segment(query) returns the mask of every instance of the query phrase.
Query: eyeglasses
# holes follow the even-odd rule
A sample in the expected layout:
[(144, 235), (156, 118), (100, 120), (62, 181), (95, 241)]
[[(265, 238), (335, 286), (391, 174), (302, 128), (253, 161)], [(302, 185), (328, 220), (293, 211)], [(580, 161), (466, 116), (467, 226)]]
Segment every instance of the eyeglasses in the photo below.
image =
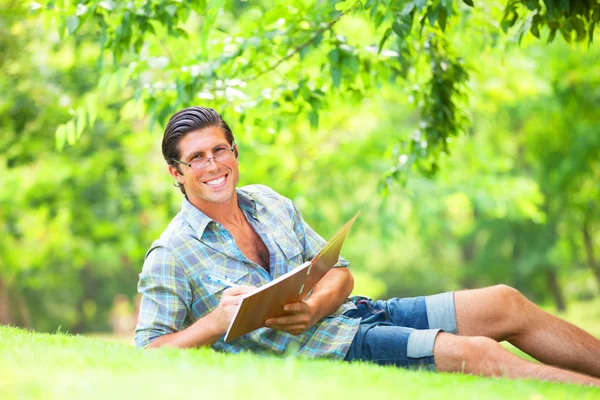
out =
[(209, 164), (210, 160), (217, 162), (223, 162), (230, 158), (234, 152), (235, 142), (233, 142), (231, 148), (225, 147), (219, 147), (213, 151), (213, 157), (199, 157), (192, 159), (189, 163), (178, 160), (173, 158), (172, 161), (189, 167), (195, 170), (200, 170), (206, 168)]

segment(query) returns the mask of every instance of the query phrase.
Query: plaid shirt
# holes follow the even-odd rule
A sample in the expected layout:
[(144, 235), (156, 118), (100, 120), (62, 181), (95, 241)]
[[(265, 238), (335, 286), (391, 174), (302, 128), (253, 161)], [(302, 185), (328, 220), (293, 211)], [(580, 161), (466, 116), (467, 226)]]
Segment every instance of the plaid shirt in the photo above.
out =
[[(145, 348), (157, 337), (182, 330), (214, 310), (220, 302), (224, 286), (210, 279), (209, 275), (230, 280), (236, 283), (259, 287), (313, 258), (326, 243), (304, 220), (293, 202), (263, 185), (252, 185), (237, 189), (238, 202), (248, 221), (266, 245), (270, 254), (270, 273), (244, 256), (236, 245), (233, 237), (223, 226), (208, 217), (184, 199), (181, 212), (175, 217), (161, 236), (148, 251), (138, 285), (138, 291), (143, 295), (141, 304), (139, 321), (136, 331), (136, 346)], [(300, 355), (341, 359), (345, 357), (358, 328), (359, 320), (344, 316), (345, 311), (357, 308), (351, 301), (347, 301), (333, 314), (321, 320), (305, 333), (296, 336), (269, 328), (261, 328), (227, 343), (221, 338), (211, 346), (216, 350), (236, 353), (243, 351), (277, 354), (283, 352), (291, 345), (298, 349)], [(336, 267), (346, 267), (349, 263), (341, 257)]]

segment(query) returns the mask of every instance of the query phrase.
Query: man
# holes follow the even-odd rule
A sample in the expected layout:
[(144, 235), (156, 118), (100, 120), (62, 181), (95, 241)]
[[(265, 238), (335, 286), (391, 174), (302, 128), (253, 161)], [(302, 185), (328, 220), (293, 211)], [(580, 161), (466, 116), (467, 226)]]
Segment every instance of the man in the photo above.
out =
[[(179, 111), (171, 118), (164, 133), (162, 151), (170, 172), (185, 196), (181, 211), (148, 251), (139, 283), (139, 291), (143, 295), (135, 340), (139, 347), (187, 347), (210, 346), (216, 350), (236, 353), (242, 351), (277, 354), (294, 344), (300, 355), (348, 360), (362, 360), (405, 367), (418, 366), (441, 371), (461, 372), (485, 376), (523, 377), (600, 386), (600, 341), (580, 329), (542, 311), (514, 289), (503, 285), (488, 288), (407, 299), (393, 299), (375, 302), (362, 297), (348, 299), (353, 287), (353, 279), (344, 258), (320, 281), (307, 300), (285, 306), (283, 316), (266, 321), (266, 326), (228, 343), (222, 340), (242, 295), (266, 283), (315, 256), (326, 242), (306, 224), (294, 203), (265, 186), (255, 185), (239, 188), (238, 151), (230, 128), (213, 109), (193, 107)], [(545, 364), (532, 363), (515, 356), (497, 343), (506, 340)], [(236, 284), (230, 287), (223, 284), (226, 279)]]

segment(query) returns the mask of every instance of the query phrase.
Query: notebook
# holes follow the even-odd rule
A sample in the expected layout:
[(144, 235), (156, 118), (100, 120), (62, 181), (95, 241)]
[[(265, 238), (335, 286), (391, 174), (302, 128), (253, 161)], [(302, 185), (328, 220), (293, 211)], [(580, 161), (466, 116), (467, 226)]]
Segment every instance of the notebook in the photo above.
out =
[(283, 310), (283, 305), (302, 301), (314, 287), (337, 262), (344, 241), (351, 227), (358, 216), (359, 212), (339, 229), (336, 233), (313, 259), (299, 266), (268, 283), (245, 295), (241, 301), (224, 338), (226, 343), (252, 331), (265, 326), (265, 320), (287, 314)]

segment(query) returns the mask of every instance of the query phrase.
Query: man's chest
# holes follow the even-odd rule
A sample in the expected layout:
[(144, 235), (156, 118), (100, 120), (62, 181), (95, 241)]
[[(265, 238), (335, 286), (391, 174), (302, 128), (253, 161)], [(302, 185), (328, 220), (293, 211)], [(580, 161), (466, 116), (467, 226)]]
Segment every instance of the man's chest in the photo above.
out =
[(248, 223), (239, 227), (228, 227), (228, 231), (233, 237), (237, 246), (244, 256), (251, 261), (261, 266), (266, 270), (269, 271), (270, 267), (270, 254), (268, 249), (262, 239)]

